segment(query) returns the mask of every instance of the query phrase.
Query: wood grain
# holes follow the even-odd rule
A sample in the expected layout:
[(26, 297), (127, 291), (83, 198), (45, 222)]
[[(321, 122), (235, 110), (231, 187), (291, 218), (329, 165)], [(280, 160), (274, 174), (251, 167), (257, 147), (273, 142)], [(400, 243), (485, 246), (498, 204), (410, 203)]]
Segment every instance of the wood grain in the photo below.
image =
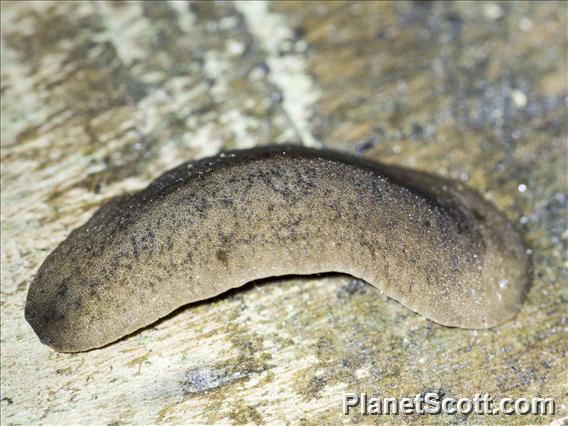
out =
[[(248, 3), (122, 2), (2, 2), (2, 171), (1, 406), (3, 424), (150, 423), (383, 423), (547, 424), (566, 416), (566, 187), (567, 20), (564, 3), (496, 3), (278, 2), (267, 5)], [(534, 258), (534, 283), (527, 302), (515, 320), (488, 331), (469, 331), (441, 327), (420, 317), (358, 281), (334, 275), (263, 282), (181, 310), (160, 323), (103, 349), (75, 355), (59, 354), (40, 344), (22, 315), (27, 288), (41, 262), (71, 230), (85, 222), (104, 200), (145, 186), (152, 178), (180, 163), (227, 149), (288, 142), (337, 148), (385, 162), (409, 166), (463, 180), (489, 198), (519, 226)], [(364, 392), (379, 396), (410, 396), (433, 389), (454, 397), (469, 397), (480, 391), (497, 397), (555, 397), (558, 414), (553, 417), (507, 416), (405, 416), (378, 418), (340, 415), (342, 392)]]

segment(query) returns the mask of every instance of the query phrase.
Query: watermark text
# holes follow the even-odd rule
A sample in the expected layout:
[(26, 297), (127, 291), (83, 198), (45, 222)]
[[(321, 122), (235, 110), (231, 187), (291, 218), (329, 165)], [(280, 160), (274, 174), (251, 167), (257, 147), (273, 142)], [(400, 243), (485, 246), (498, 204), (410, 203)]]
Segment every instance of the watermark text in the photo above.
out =
[(476, 394), (471, 398), (461, 398), (457, 399), (438, 395), (437, 393), (431, 392), (423, 394), (418, 394), (414, 397), (393, 398), (389, 397), (371, 397), (364, 393), (343, 393), (343, 414), (347, 415), (356, 412), (363, 415), (412, 415), (417, 414), (421, 415), (430, 414), (434, 415), (441, 414), (462, 414), (466, 415), (474, 413), (484, 415), (497, 415), (501, 414), (508, 415), (516, 414), (525, 415), (555, 415), (555, 401), (551, 398), (506, 398), (494, 399), (488, 394)]

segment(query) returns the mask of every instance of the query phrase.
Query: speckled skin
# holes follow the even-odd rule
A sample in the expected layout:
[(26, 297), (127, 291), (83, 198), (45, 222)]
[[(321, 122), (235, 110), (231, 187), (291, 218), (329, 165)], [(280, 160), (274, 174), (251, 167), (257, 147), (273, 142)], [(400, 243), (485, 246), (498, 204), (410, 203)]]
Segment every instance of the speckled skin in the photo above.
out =
[(218, 156), (184, 164), (162, 175), (144, 190), (103, 206), (86, 224), (77, 229), (48, 256), (30, 286), (24, 315), (42, 342), (61, 352), (75, 352), (101, 347), (154, 322), (182, 305), (209, 298), (259, 278), (291, 274), (311, 274), (337, 270), (363, 279), (412, 310), (444, 325), (468, 328), (488, 328), (511, 318), (521, 306), (529, 285), (528, 260), (523, 243), (510, 222), (473, 191), (456, 182), (410, 170), (370, 162), (336, 153), (293, 146), (274, 146), (222, 154)]

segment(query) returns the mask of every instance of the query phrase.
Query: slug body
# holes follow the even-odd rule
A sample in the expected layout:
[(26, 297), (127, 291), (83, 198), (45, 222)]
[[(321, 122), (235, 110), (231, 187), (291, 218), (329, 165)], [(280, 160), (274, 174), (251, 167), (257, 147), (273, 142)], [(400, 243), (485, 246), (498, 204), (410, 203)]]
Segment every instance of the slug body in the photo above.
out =
[(272, 146), (228, 153), (182, 165), (162, 175), (142, 191), (105, 204), (87, 223), (72, 232), (47, 258), (31, 282), (24, 315), (42, 342), (58, 351), (75, 352), (100, 347), (148, 325), (185, 304), (206, 299), (256, 279), (291, 274), (311, 274), (333, 271), (346, 273), (365, 280), (410, 309), (440, 324), (465, 328), (488, 328), (511, 318), (520, 307), (528, 288), (528, 260), (523, 243), (510, 222), (475, 192), (452, 181), (416, 171), (383, 165), (333, 152), (309, 149), (297, 146)]

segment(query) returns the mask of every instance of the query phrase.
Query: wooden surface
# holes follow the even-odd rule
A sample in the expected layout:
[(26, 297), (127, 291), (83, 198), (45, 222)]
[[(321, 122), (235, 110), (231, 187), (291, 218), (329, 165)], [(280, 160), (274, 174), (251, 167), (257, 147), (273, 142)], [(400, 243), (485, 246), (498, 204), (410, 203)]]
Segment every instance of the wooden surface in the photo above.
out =
[[(567, 412), (566, 258), (567, 82), (566, 3), (294, 3), (85, 2), (2, 2), (2, 188), (1, 397), (2, 423), (268, 423), (315, 423), (508, 424), (561, 423)], [(521, 314), (507, 324), (484, 332), (452, 329), (433, 324), (351, 277), (332, 275), (255, 283), (209, 302), (189, 306), (157, 324), (106, 348), (76, 355), (59, 354), (42, 345), (22, 317), (26, 293), (34, 273), (50, 251), (109, 198), (144, 186), (160, 173), (188, 159), (204, 157), (224, 149), (285, 142), (330, 147), (463, 180), (489, 198), (518, 225), (534, 257), (534, 284)], [(341, 415), (342, 392), (364, 392), (378, 396), (411, 396), (431, 389), (456, 398), (487, 392), (496, 397), (555, 397), (557, 416), (403, 416), (382, 418)]]

